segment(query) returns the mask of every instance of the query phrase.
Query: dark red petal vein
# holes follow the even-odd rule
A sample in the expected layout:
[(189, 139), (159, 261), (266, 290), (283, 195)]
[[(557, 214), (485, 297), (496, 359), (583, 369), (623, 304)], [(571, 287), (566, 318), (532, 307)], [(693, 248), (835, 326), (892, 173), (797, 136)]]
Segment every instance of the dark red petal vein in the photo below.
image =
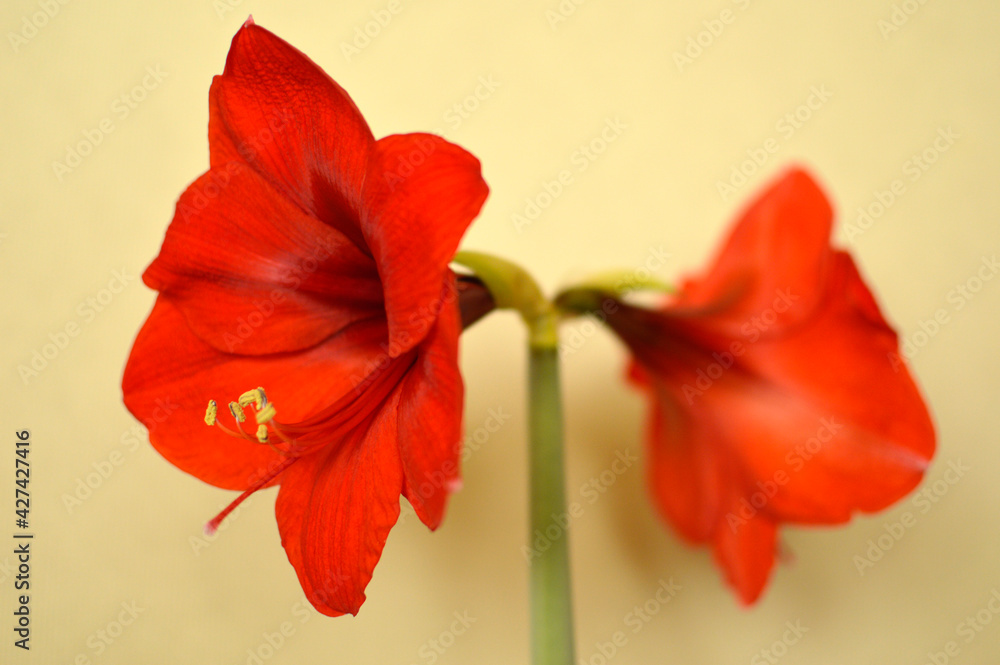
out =
[(149, 286), (171, 296), (197, 335), (220, 350), (245, 354), (259, 354), (306, 349), (356, 321), (380, 315), (382, 309), (381, 286), (373, 261), (336, 230), (307, 215), (257, 173), (235, 161), (212, 169), (189, 187), (182, 196), (158, 257), (148, 268), (143, 278)]

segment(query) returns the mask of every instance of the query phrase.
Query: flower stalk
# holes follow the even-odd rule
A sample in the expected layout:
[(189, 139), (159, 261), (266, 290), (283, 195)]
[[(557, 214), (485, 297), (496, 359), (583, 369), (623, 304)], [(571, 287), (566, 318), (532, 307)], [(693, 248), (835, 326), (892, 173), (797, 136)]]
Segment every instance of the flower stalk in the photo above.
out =
[[(565, 484), (563, 454), (563, 422), (557, 347), (531, 346), (529, 360), (529, 406), (530, 534), (545, 533), (557, 516), (566, 516)], [(532, 628), (531, 633), (532, 662), (536, 665), (571, 665), (574, 661), (574, 652), (568, 532), (560, 525), (561, 535), (554, 539), (548, 549), (533, 556), (530, 574)]]
[[(565, 479), (563, 456), (563, 422), (559, 368), (557, 329), (560, 313), (542, 293), (534, 279), (520, 267), (508, 261), (482, 253), (464, 251), (457, 254), (454, 261), (474, 271), (491, 292), (498, 309), (513, 309), (519, 312), (529, 330), (529, 487), (530, 507), (529, 542), (538, 533), (545, 533), (559, 516), (566, 516)], [(574, 649), (568, 531), (559, 524), (560, 534), (544, 552), (532, 554), (530, 575), (531, 649), (533, 665), (573, 665)]]

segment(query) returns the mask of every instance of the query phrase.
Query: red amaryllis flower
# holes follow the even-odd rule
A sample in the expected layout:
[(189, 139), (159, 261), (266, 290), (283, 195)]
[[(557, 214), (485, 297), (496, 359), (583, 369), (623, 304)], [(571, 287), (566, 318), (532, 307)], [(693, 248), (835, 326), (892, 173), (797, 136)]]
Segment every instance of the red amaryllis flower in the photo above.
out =
[[(421, 520), (433, 530), (441, 522), (448, 495), (458, 484), (463, 388), (456, 360), (461, 325), (455, 277), (448, 267), (460, 238), (488, 196), (478, 160), (461, 148), (428, 134), (394, 135), (376, 141), (354, 103), (342, 89), (303, 54), (249, 20), (234, 37), (224, 71), (210, 86), (210, 169), (182, 194), (158, 257), (143, 274), (145, 283), (160, 292), (151, 314), (138, 335), (123, 377), (124, 401), (133, 414), (149, 423), (165, 398), (174, 409), (150, 429), (151, 442), (171, 463), (213, 485), (250, 492), (280, 483), (276, 512), (281, 541), (309, 600), (324, 614), (357, 613), (390, 528), (398, 518), (400, 495), (407, 497)], [(227, 410), (204, 412), (210, 399), (233, 399), (248, 391)]]
[(707, 272), (685, 283), (661, 310), (653, 311), (613, 301), (605, 310), (608, 322), (635, 354), (631, 375), (649, 396), (648, 477), (655, 504), (664, 517), (691, 543), (711, 543), (717, 562), (745, 604), (758, 599), (774, 564), (778, 523), (825, 524), (846, 522), (854, 511), (876, 511), (891, 505), (919, 483), (935, 448), (935, 434), (928, 411), (907, 369), (898, 360), (897, 335), (886, 321), (848, 254), (830, 247), (832, 207), (808, 174), (796, 170), (785, 175), (745, 212)]

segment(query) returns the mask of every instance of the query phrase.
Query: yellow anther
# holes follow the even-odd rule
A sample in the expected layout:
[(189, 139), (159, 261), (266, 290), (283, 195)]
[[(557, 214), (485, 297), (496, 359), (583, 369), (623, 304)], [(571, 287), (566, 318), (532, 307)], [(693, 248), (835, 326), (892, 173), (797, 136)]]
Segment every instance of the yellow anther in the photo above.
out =
[(258, 428), (256, 434), (257, 440), (261, 443), (268, 443), (268, 431), (266, 425), (261, 424)]
[(217, 404), (215, 400), (210, 400), (206, 411), (205, 418), (205, 423), (210, 426), (212, 426), (216, 423), (217, 415)]
[(240, 396), (238, 401), (240, 406), (245, 408), (252, 403), (258, 404), (260, 401), (260, 397), (257, 388), (244, 393)]
[(242, 407), (239, 403), (235, 402), (229, 402), (229, 408), (231, 413), (236, 421), (240, 423), (244, 422), (246, 419), (246, 417)]
[(240, 406), (245, 408), (253, 402), (255, 409), (260, 410), (267, 404), (267, 399), (265, 391), (262, 387), (258, 387), (258, 388), (248, 391), (241, 395), (239, 399)]
[(275, 417), (276, 413), (275, 407), (271, 403), (266, 403), (263, 408), (256, 413), (256, 420), (258, 424), (264, 424), (270, 421)]

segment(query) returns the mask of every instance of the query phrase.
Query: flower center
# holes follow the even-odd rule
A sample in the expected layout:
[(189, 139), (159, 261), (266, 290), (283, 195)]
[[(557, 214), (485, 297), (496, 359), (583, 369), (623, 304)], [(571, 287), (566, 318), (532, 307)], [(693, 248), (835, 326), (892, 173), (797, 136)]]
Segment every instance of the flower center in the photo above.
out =
[[(415, 359), (415, 353), (392, 360), (377, 369), (364, 380), (333, 403), (309, 418), (293, 423), (282, 423), (276, 419), (277, 412), (274, 404), (269, 401), (263, 387), (249, 390), (227, 405), (236, 427), (228, 427), (219, 421), (217, 401), (210, 400), (206, 409), (205, 424), (217, 427), (228, 435), (260, 445), (266, 445), (284, 458), (271, 468), (206, 525), (205, 530), (209, 535), (214, 534), (223, 520), (241, 503), (252, 494), (269, 483), (301, 458), (336, 442), (346, 441), (355, 431), (361, 431), (374, 416), (394, 388), (398, 385)], [(244, 427), (251, 414), (256, 425), (253, 435)]]
[[(299, 457), (313, 451), (299, 446), (295, 440), (284, 433), (282, 424), (275, 420), (276, 409), (273, 403), (269, 402), (263, 387), (258, 387), (241, 395), (238, 401), (230, 402), (228, 407), (235, 423), (235, 429), (228, 428), (218, 420), (218, 406), (215, 400), (209, 401), (205, 416), (205, 423), (210, 426), (216, 426), (228, 435), (269, 446), (281, 455)], [(251, 409), (256, 425), (255, 434), (251, 435), (244, 427), (243, 423), (247, 422), (247, 410)]]

